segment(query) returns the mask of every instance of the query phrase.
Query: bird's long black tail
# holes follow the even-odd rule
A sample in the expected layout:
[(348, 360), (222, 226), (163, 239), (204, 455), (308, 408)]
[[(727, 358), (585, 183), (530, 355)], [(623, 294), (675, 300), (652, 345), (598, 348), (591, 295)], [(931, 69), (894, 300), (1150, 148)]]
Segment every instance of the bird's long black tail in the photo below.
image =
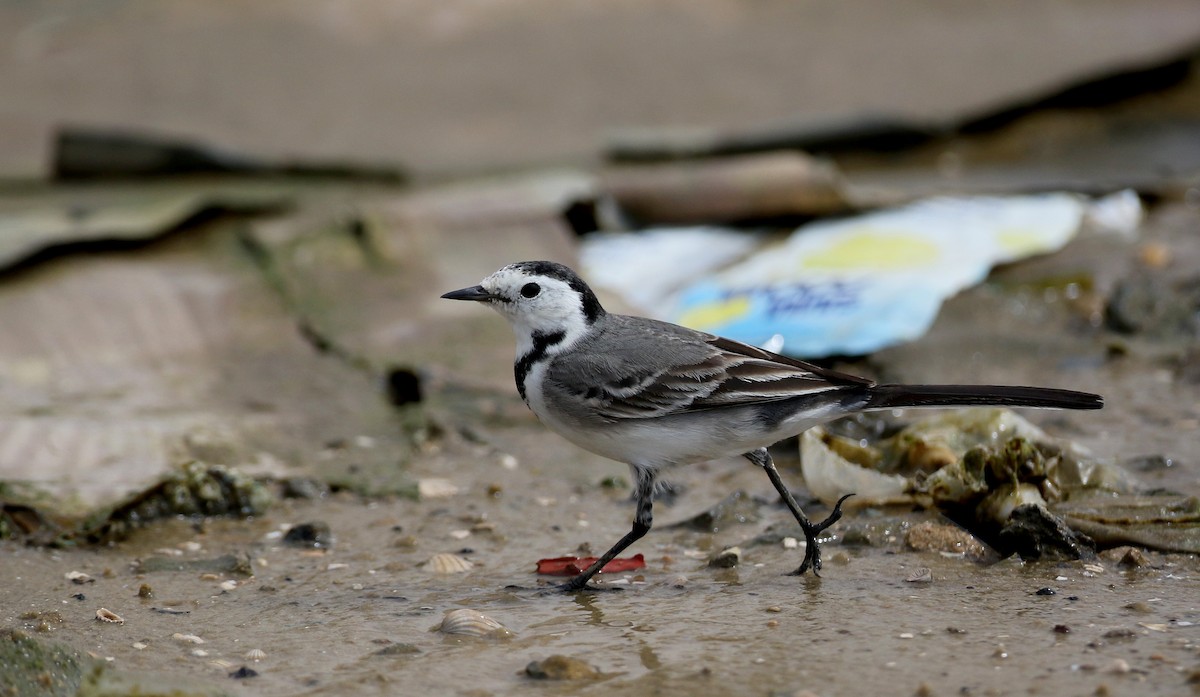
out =
[(969, 385), (910, 385), (893, 384), (872, 386), (869, 390), (870, 396), (866, 409), (953, 406), (1005, 406), (1068, 409), (1099, 409), (1103, 407), (1103, 399), (1100, 395), (1063, 389), (1017, 386)]

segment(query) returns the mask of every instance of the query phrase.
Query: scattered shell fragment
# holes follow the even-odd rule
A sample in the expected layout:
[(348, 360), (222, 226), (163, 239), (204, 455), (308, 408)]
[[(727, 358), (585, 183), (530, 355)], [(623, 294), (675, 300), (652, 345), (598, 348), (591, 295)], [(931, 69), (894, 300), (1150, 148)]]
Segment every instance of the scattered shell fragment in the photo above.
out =
[(247, 660), (257, 662), (264, 660), (266, 657), (266, 653), (258, 648), (248, 650), (243, 656)]
[(219, 588), (227, 591), (236, 589), (238, 586), (237, 580), (230, 579), (220, 583)]
[(191, 634), (174, 633), (171, 639), (184, 643), (202, 644), (206, 641), (197, 635)]
[(933, 580), (931, 568), (926, 567), (921, 567), (916, 569), (905, 578), (905, 581), (909, 583), (931, 583)]
[(459, 635), (480, 637), (492, 639), (503, 639), (513, 636), (513, 632), (505, 627), (498, 621), (478, 611), (465, 608), (447, 611), (437, 630), (448, 635)]
[(141, 642), (134, 642), (131, 646), (138, 650), (143, 650), (148, 647), (148, 644)]
[(465, 529), (456, 529), (448, 532), (448, 535), (452, 538), (458, 540), (463, 540), (471, 535), (471, 530)]
[(418, 491), (420, 499), (426, 499), (447, 498), (457, 495), (460, 491), (458, 486), (448, 479), (440, 478), (426, 478), (418, 480)]
[(784, 537), (782, 540), (782, 545), (784, 549), (794, 549), (798, 548), (799, 544), (798, 538), (790, 537)]
[(474, 564), (468, 560), (458, 555), (447, 553), (439, 553), (430, 558), (426, 563), (427, 569), (433, 573), (446, 574), (464, 573), (471, 570)]
[(207, 650), (201, 649), (195, 649), (191, 651), (191, 655), (198, 657), (206, 657), (209, 655)]
[(77, 571), (71, 571), (64, 574), (65, 578), (75, 584), (80, 585), (88, 583), (94, 583), (95, 579), (89, 575), (85, 573)]
[(1119, 658), (1115, 658), (1106, 668), (1106, 672), (1117, 674), (1125, 674), (1129, 673), (1131, 669), (1129, 663), (1123, 659)]
[(99, 608), (96, 613), (96, 619), (105, 622), (119, 624), (124, 624), (125, 620), (120, 616), (105, 608)]

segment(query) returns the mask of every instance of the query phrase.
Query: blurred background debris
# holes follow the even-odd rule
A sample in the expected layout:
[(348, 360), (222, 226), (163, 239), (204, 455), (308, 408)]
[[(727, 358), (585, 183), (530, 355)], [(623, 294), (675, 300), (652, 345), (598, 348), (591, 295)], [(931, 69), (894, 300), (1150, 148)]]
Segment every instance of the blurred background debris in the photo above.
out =
[[(1115, 676), (1087, 668), (1101, 648), (1157, 692), (1176, 693), (1193, 658), (1185, 633), (1198, 625), (1196, 436), (1200, 433), (1200, 237), (1200, 4), (1187, 0), (892, 4), (865, 0), (564, 3), (558, 0), (261, 3), (116, 0), (77, 4), (30, 0), (0, 4), (0, 573), (0, 607), (30, 609), (2, 621), (0, 640), (56, 658), (67, 681), (138, 687), (163, 670), (204, 692), (252, 655), (261, 694), (361, 694), (402, 682), (410, 693), (527, 692), (523, 667), (552, 653), (587, 656), (608, 686), (629, 694), (812, 691), (819, 694), (1109, 692)], [(853, 489), (858, 507), (829, 532), (826, 580), (779, 577), (802, 551), (791, 519), (744, 461), (677, 470), (654, 511), (661, 524), (630, 553), (640, 561), (605, 580), (628, 594), (532, 595), (536, 560), (592, 555), (591, 544), (628, 530), (627, 470), (561, 441), (536, 423), (512, 388), (512, 334), (494, 315), (437, 298), (519, 259), (555, 259), (580, 269), (611, 310), (656, 315), (890, 382), (1045, 384), (1103, 393), (1107, 408), (1086, 414), (1042, 412), (881, 413), (842, 421), (775, 448), (776, 459), (809, 512)], [(475, 637), (427, 631), (440, 614), (467, 607), (493, 615), (521, 639), (497, 651)], [(820, 676), (798, 661), (729, 661), (724, 646), (766, 657), (790, 655), (799, 627)], [(0, 686), (29, 684), (28, 669), (0, 663)], [(1067, 621), (1089, 639), (1043, 641)], [(174, 634), (206, 639), (179, 655)], [(995, 634), (1039, 651), (996, 649)], [(1130, 654), (1106, 640), (1117, 634), (1139, 642)], [(125, 619), (122, 625), (95, 622), (97, 607)], [(901, 640), (877, 632), (884, 611)], [(154, 593), (133, 593), (152, 571)], [(1133, 611), (1144, 623), (1111, 629)]]

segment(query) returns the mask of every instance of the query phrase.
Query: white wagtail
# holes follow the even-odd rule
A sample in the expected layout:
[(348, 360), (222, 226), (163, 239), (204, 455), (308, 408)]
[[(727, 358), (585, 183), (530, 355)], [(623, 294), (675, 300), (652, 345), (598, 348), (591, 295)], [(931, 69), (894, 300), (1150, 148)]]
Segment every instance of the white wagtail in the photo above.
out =
[(990, 405), (1078, 409), (1101, 409), (1103, 399), (1096, 394), (1037, 387), (951, 385), (879, 385), (868, 379), (819, 367), (731, 340), (652, 319), (607, 313), (586, 283), (568, 267), (548, 261), (528, 261), (505, 266), (475, 286), (446, 293), (441, 298), (483, 302), (502, 314), (512, 325), (516, 339), (515, 379), (521, 398), (545, 425), (583, 449), (629, 464), (635, 482), (636, 512), (631, 531), (562, 589), (580, 591), (610, 561), (650, 530), (657, 474), (664, 468), (740, 454), (762, 468), (803, 530), (806, 540), (805, 556), (795, 575), (822, 568), (817, 535), (840, 519), (844, 495), (824, 522), (811, 523), (782, 481), (765, 447), (813, 426), (855, 412), (906, 407)]

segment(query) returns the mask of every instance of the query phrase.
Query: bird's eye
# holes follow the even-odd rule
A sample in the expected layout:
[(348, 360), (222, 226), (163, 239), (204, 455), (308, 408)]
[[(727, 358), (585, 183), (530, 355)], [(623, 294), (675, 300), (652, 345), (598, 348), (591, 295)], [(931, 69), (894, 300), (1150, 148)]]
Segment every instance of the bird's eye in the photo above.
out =
[(520, 291), (521, 295), (526, 298), (534, 298), (539, 294), (541, 289), (539, 285), (531, 282), (524, 285)]

